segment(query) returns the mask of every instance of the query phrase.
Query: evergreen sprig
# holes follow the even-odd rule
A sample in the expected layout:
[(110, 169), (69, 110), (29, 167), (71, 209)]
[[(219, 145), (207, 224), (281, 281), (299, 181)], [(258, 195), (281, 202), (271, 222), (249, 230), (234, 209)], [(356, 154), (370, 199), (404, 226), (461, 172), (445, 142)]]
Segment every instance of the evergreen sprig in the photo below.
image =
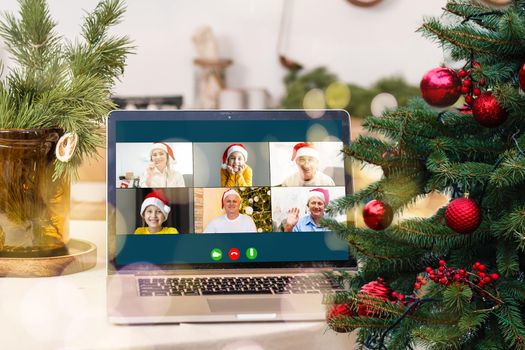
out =
[(73, 43), (66, 41), (55, 32), (56, 24), (51, 18), (46, 0), (19, 0), (20, 10), (18, 16), (4, 14), (0, 24), (0, 35), (4, 40), (13, 60), (17, 65), (10, 70), (0, 88), (0, 128), (11, 129), (56, 128), (63, 133), (72, 132), (78, 135), (78, 146), (71, 160), (66, 163), (55, 161), (54, 179), (72, 174), (85, 157), (95, 155), (98, 147), (104, 144), (103, 134), (100, 130), (109, 111), (115, 107), (110, 98), (111, 89), (116, 80), (123, 72), (126, 58), (133, 50), (128, 37), (112, 37), (108, 35), (109, 28), (120, 22), (125, 10), (122, 0), (102, 0), (91, 14), (87, 14), (81, 30), (85, 41)]

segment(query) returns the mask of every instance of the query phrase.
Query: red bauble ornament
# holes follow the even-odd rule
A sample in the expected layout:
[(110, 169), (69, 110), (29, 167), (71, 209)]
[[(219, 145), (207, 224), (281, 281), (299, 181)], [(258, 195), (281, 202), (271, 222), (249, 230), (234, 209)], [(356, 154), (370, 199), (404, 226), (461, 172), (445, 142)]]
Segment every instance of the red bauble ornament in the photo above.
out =
[(377, 316), (381, 313), (374, 306), (382, 303), (389, 300), (396, 300), (392, 296), (392, 290), (385, 284), (383, 282), (382, 278), (378, 278), (378, 280), (370, 282), (364, 285), (361, 289), (357, 295), (359, 301), (357, 305), (358, 309), (358, 315), (368, 317)]
[(336, 332), (341, 333), (345, 333), (351, 331), (352, 329), (345, 327), (340, 327), (331, 322), (337, 321), (338, 318), (343, 317), (348, 317), (354, 315), (354, 311), (350, 308), (349, 308), (347, 304), (335, 304), (328, 310), (327, 315), (327, 321), (332, 329)]
[(374, 230), (383, 230), (388, 227), (391, 223), (393, 219), (393, 211), (391, 207), (387, 204), (375, 199), (366, 204), (363, 210), (363, 216), (365, 224), (370, 228)]
[(347, 304), (336, 304), (332, 306), (328, 312), (327, 316), (327, 320), (330, 321), (340, 316), (348, 317), (353, 315), (353, 311), (349, 308)]
[(472, 105), (473, 116), (477, 122), (483, 126), (491, 128), (496, 127), (502, 124), (507, 118), (508, 114), (506, 110), (502, 107), (496, 97), (490, 92), (483, 92), (479, 97), (475, 99)]
[(519, 71), (518, 77), (519, 81), (519, 85), (522, 90), (525, 91), (525, 62), (521, 67)]
[(481, 211), (477, 203), (473, 200), (469, 198), (457, 198), (450, 202), (445, 212), (445, 218), (447, 226), (448, 226), (456, 232), (465, 234), (470, 233), (477, 229), (481, 222)]
[(444, 107), (449, 106), (455, 103), (461, 94), (461, 86), (462, 88), (461, 80), (457, 73), (452, 69), (444, 67), (437, 67), (426, 73), (422, 79), (420, 84), (420, 88), (423, 99), (429, 104), (436, 107)]

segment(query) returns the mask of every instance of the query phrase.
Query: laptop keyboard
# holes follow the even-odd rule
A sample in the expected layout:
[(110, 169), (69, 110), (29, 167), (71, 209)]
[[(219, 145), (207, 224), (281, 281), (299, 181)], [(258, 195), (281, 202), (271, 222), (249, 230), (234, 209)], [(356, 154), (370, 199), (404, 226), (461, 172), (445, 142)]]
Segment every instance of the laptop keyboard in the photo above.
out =
[(198, 278), (173, 278), (169, 277), (163, 278), (138, 278), (138, 283), (140, 296), (196, 296), (219, 295), (267, 294), (317, 294), (321, 293), (334, 292), (342, 289), (338, 281), (326, 279), (324, 276), (266, 276), (264, 277), (220, 277)]

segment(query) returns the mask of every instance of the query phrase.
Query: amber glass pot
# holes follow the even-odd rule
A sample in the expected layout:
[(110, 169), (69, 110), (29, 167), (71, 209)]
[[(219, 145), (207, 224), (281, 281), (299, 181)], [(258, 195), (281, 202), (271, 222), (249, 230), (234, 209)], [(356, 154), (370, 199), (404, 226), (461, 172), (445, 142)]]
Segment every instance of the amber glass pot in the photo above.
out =
[(69, 236), (70, 180), (67, 176), (57, 180), (53, 181), (53, 177), (55, 157), (55, 146), (62, 132), (56, 129), (0, 129), (0, 256), (49, 256), (58, 255), (65, 252)]

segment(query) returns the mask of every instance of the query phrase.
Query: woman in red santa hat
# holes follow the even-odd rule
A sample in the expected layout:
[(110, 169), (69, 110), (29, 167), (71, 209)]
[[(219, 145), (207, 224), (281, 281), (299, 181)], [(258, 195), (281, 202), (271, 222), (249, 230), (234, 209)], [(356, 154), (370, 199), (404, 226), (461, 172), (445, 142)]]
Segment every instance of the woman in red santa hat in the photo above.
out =
[(161, 187), (184, 187), (185, 185), (182, 174), (172, 169), (170, 165), (170, 158), (174, 163), (175, 157), (172, 148), (167, 143), (159, 142), (153, 144), (150, 149), (150, 161), (140, 181), (140, 187), (158, 188)]
[(297, 164), (297, 172), (286, 178), (281, 185), (284, 186), (335, 186), (335, 183), (331, 177), (319, 171), (318, 172), (319, 158), (319, 154), (312, 144), (306, 143), (298, 143), (293, 147), (292, 160)]
[(230, 144), (224, 151), (222, 159), (222, 164), (220, 172), (221, 180), (221, 187), (229, 187), (252, 186), (252, 168), (246, 164), (248, 157), (248, 152), (243, 144)]
[(135, 231), (135, 234), (178, 234), (179, 232), (176, 228), (163, 226), (164, 222), (166, 221), (171, 210), (168, 200), (165, 197), (160, 191), (153, 191), (147, 195), (142, 203), (140, 212), (142, 219), (142, 227), (138, 227)]

